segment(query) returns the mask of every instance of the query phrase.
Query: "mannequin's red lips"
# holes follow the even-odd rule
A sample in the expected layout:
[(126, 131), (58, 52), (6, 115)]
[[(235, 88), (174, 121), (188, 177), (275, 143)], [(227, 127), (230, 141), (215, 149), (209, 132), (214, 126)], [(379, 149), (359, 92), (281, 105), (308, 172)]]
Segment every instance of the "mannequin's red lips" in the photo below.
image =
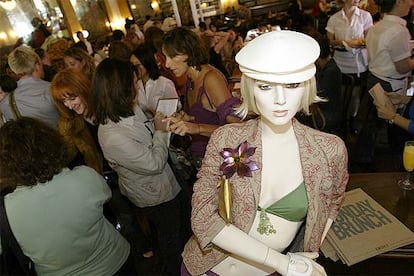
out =
[(274, 111), (272, 112), (275, 117), (283, 117), (287, 115), (288, 114), (288, 110), (277, 110), (279, 111)]

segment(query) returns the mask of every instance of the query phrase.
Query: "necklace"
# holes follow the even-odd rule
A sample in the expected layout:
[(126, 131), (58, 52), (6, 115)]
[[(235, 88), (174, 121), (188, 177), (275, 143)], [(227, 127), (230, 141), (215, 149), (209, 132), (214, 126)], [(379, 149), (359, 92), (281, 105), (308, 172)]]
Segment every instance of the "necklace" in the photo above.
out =
[(193, 91), (194, 87), (194, 81), (190, 78), (188, 77), (187, 83), (186, 86), (186, 91), (188, 92)]
[(258, 233), (262, 235), (264, 234), (267, 235), (274, 234), (277, 232), (271, 223), (269, 218), (266, 212), (266, 209), (259, 206), (258, 207), (258, 211), (260, 211), (260, 219), (259, 224), (257, 230)]

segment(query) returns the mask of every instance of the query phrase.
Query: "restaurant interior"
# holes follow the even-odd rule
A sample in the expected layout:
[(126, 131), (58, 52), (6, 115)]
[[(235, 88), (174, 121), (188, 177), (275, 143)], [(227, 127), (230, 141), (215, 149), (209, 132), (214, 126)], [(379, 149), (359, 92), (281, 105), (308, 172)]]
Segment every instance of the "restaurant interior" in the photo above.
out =
[[(282, 25), (286, 24), (289, 0), (152, 0), (0, 0), (0, 54), (2, 67), (6, 61), (7, 55), (17, 43), (28, 43), (34, 30), (33, 19), (39, 18), (51, 33), (50, 43), (62, 39), (72, 42), (77, 42), (76, 32), (81, 31), (92, 44), (106, 52), (113, 30), (120, 30), (124, 31), (125, 19), (130, 18), (135, 20), (141, 28), (145, 24), (147, 14), (152, 20), (161, 22), (166, 18), (173, 17), (178, 26), (187, 26), (195, 29), (201, 21), (218, 22), (218, 29), (226, 31), (235, 19), (233, 15), (242, 7), (247, 8), (255, 20), (264, 19), (272, 25)], [(350, 158), (349, 166), (350, 180), (348, 189), (361, 188), (376, 200), (414, 232), (414, 191), (406, 191), (401, 189), (396, 185), (397, 181), (405, 176), (402, 157), (402, 153), (397, 154), (388, 147), (386, 129), (380, 130), (377, 139), (377, 146), (373, 162), (368, 165), (355, 162), (352, 158), (357, 152), (358, 127), (349, 122), (344, 126), (346, 130), (342, 135), (347, 147)], [(319, 261), (325, 268), (329, 275), (414, 275), (414, 243), (401, 249), (381, 254), (351, 266), (329, 260), (321, 254)], [(157, 258), (138, 258), (136, 265), (140, 275), (163, 275)], [(304, 9), (311, 11), (314, 4), (313, 0), (302, 1)], [(236, 84), (239, 73), (236, 69), (233, 75)], [(251, 25), (253, 29), (258, 25), (257, 21)]]

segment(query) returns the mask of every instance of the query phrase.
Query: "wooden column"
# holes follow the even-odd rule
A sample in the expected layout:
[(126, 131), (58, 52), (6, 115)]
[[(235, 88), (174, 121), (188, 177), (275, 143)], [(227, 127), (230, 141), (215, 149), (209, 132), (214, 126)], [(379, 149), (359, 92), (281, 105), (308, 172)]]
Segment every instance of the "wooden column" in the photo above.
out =
[(71, 4), (71, 2), (67, 0), (57, 0), (58, 4), (61, 10), (64, 15), (64, 19), (71, 39), (73, 39), (73, 35), (78, 31), (82, 31), (82, 27)]
[(111, 25), (112, 30), (119, 29), (124, 29), (125, 19), (126, 18), (132, 17), (131, 11), (130, 11), (127, 0), (106, 0), (104, 1), (108, 14), (108, 15)]

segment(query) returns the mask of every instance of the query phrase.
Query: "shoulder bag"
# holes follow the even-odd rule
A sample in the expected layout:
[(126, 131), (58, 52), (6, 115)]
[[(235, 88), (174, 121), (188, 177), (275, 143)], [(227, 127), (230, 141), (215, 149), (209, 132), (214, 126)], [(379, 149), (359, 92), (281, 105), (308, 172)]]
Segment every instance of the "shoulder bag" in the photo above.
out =
[(18, 109), (14, 96), (14, 92), (11, 92), (9, 96), (9, 102), (10, 108), (14, 115), (16, 119), (20, 118), (21, 116), (21, 114)]

